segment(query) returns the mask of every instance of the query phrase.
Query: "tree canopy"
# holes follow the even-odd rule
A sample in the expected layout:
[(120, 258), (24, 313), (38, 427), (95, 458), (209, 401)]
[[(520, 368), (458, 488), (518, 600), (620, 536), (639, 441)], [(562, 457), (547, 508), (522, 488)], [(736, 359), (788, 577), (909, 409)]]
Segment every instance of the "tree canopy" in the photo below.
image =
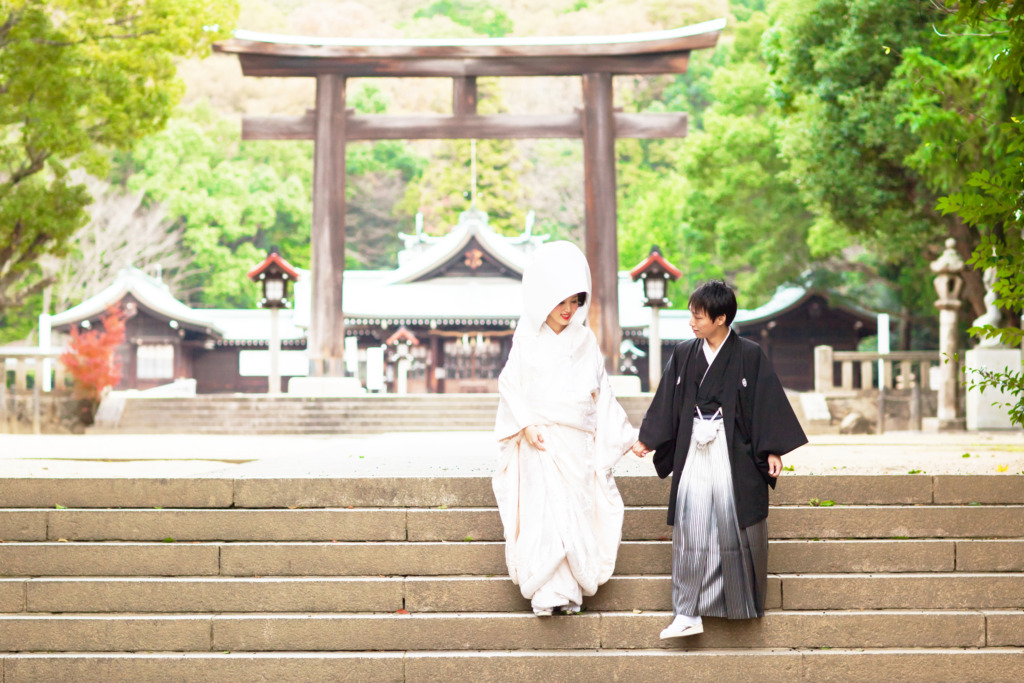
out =
[[(1000, 325), (987, 324), (970, 330), (976, 336), (998, 338), (1003, 344), (1020, 347), (1024, 339), (1020, 315), (1024, 309), (1024, 155), (1024, 114), (1021, 95), (1024, 91), (1024, 0), (994, 4), (977, 0), (966, 0), (954, 6), (944, 7), (950, 18), (945, 24), (953, 31), (945, 48), (956, 57), (943, 63), (923, 63), (921, 69), (928, 73), (919, 80), (926, 85), (915, 92), (925, 101), (912, 120), (928, 125), (942, 156), (955, 160), (959, 178), (971, 171), (963, 183), (939, 202), (942, 213), (956, 215), (979, 232), (981, 238), (969, 262), (977, 270), (988, 269), (994, 277), (995, 304), (1009, 316)], [(1012, 423), (1024, 426), (1024, 367), (992, 370), (983, 367), (968, 374), (972, 388), (994, 387), (1011, 397), (1006, 403)], [(970, 92), (980, 86), (983, 93)]]
[(69, 173), (78, 168), (101, 177), (106, 175), (110, 150), (127, 148), (140, 138), (162, 128), (185, 88), (176, 75), (176, 58), (207, 54), (212, 41), (226, 36), (239, 11), (234, 0), (3, 0), (0, 18), (0, 314), (17, 307), (45, 287), (49, 280), (38, 264), (41, 256), (65, 254), (70, 236), (87, 221), (88, 190)]
[(506, 13), (487, 2), (478, 0), (436, 0), (427, 6), (416, 11), (412, 17), (417, 18), (428, 18), (436, 16), (446, 16), (455, 23), (469, 28), (476, 33), (496, 37), (505, 36), (513, 31), (513, 23)]
[[(456, 224), (460, 213), (470, 208), (473, 179), (473, 143), (469, 140), (455, 140), (442, 142), (435, 153), (434, 163), (425, 166), (421, 177), (410, 184), (398, 208), (408, 214), (423, 213), (425, 224), (434, 230), (446, 231)], [(500, 232), (514, 234), (522, 229), (528, 208), (525, 192), (519, 181), (520, 172), (525, 163), (518, 153), (515, 144), (508, 140), (483, 140), (475, 143), (476, 194), (477, 208), (488, 213), (489, 224)], [(479, 86), (480, 94), (479, 111), (483, 114), (493, 114), (505, 110), (504, 104), (493, 80), (482, 79)]]
[[(311, 193), (313, 161), (311, 142), (242, 141), (238, 121), (201, 104), (178, 110), (165, 129), (140, 141), (132, 152), (120, 155), (115, 170), (118, 182), (161, 207), (165, 215), (183, 229), (182, 245), (192, 257), (176, 294), (198, 307), (246, 307), (254, 304), (258, 294), (244, 275), (275, 245), (292, 264), (306, 269), (310, 262)], [(350, 144), (347, 148), (347, 231), (351, 240), (345, 256), (349, 267), (393, 267), (401, 219), (392, 212), (406, 185), (421, 175), (424, 161), (403, 141)], [(387, 100), (372, 84), (356, 91), (351, 101), (357, 111), (380, 113), (387, 108)]]

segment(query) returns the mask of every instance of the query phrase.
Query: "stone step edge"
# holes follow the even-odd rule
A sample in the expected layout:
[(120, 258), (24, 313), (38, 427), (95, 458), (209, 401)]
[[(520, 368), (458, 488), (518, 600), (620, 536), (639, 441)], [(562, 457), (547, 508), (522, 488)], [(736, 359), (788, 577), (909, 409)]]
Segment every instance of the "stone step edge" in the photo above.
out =
[[(115, 575), (111, 577), (55, 575), (40, 575), (33, 577), (0, 577), (0, 584), (35, 582), (40, 583), (92, 583), (103, 582), (116, 583), (149, 582), (182, 583), (193, 582), (216, 583), (238, 583), (247, 582), (273, 584), (329, 582), (343, 583), (408, 581), (412, 582), (509, 581), (508, 575), (460, 573), (428, 574), (375, 574), (304, 574), (299, 577), (289, 574), (277, 574), (264, 577), (247, 577), (230, 574), (177, 574), (170, 578), (160, 574)], [(880, 581), (933, 579), (939, 581), (954, 579), (1024, 579), (1024, 571), (857, 571), (828, 573), (824, 572), (769, 572), (767, 578), (792, 581), (807, 580), (876, 580)], [(622, 580), (639, 581), (670, 581), (672, 577), (671, 573), (614, 573), (608, 581)]]
[[(214, 411), (203, 411), (197, 414), (154, 411), (146, 414), (133, 413), (124, 417), (119, 427), (124, 428), (131, 425), (156, 426), (167, 425), (172, 422), (185, 419), (189, 421), (189, 426), (215, 426), (221, 420), (229, 419), (233, 425), (249, 421), (257, 427), (261, 424), (269, 426), (283, 424), (330, 424), (330, 420), (344, 419), (353, 422), (375, 423), (389, 421), (393, 424), (396, 415), (373, 411), (345, 412), (307, 411), (279, 414), (269, 417), (255, 411), (251, 415), (234, 411), (226, 411), (222, 413)], [(454, 415), (449, 411), (438, 411), (434, 412), (420, 411), (402, 411), (403, 424), (415, 423), (420, 424), (427, 423), (431, 420), (441, 420), (446, 423), (459, 424), (481, 425), (488, 421), (493, 424), (494, 416), (488, 414), (461, 413)], [(485, 427), (482, 431), (488, 431)]]
[[(539, 619), (530, 612), (494, 612), (465, 610), (453, 612), (302, 612), (187, 612), (165, 613), (132, 612), (114, 613), (76, 612), (52, 613), (0, 613), (0, 622), (12, 620), (65, 620), (78, 619), (96, 621), (110, 621), (140, 619), (153, 620), (198, 619), (212, 619), (225, 618), (237, 620), (264, 619), (316, 619), (320, 620), (393, 619), (431, 620), (461, 617), (476, 620), (488, 618), (501, 619)], [(929, 616), (964, 615), (1024, 615), (1024, 608), (1007, 608), (869, 609), (803, 609), (799, 610), (771, 609), (766, 610), (767, 615), (791, 617), (804, 616), (906, 616), (910, 615)], [(643, 610), (639, 612), (626, 610), (609, 610), (593, 611), (585, 610), (576, 615), (559, 615), (552, 617), (553, 622), (572, 619), (589, 619), (605, 617), (647, 618), (654, 617), (672, 618), (674, 612), (666, 610)], [(725, 618), (712, 618), (724, 622)]]
[[(504, 545), (505, 541), (500, 539), (446, 540), (372, 540), (368, 541), (350, 540), (179, 540), (171, 542), (158, 539), (150, 540), (84, 540), (4, 541), (0, 538), (0, 547), (38, 547), (42, 546), (103, 547), (143, 546), (147, 547), (192, 546), (242, 547), (261, 546), (354, 546), (362, 547), (379, 546), (431, 546)], [(920, 538), (889, 537), (875, 538), (769, 538), (769, 544), (829, 544), (856, 543), (873, 544), (896, 543), (937, 543), (960, 542), (979, 544), (1024, 543), (1024, 537), (962, 537), (944, 536)], [(671, 545), (671, 538), (660, 539), (629, 539), (621, 541), (620, 547), (630, 545)]]
[[(121, 482), (105, 479), (93, 484), (79, 484), (79, 480), (28, 479), (30, 485), (0, 478), (0, 513), (88, 512), (165, 511), (172, 512), (319, 511), (444, 511), (481, 512), (496, 511), (492, 492), (475, 483), (425, 482), (419, 479), (414, 490), (375, 493), (366, 487), (393, 485), (400, 487), (403, 482), (399, 478), (373, 477), (358, 479), (324, 479), (320, 482), (343, 482), (332, 492), (326, 484), (295, 483), (267, 478), (266, 484), (244, 479), (233, 480), (210, 476), (207, 480), (196, 479), (148, 484), (138, 480)], [(951, 511), (1007, 509), (1012, 512), (1024, 509), (1024, 500), (1017, 498), (1013, 500), (917, 502), (902, 500), (891, 502), (870, 500), (816, 507), (792, 494), (770, 501), (770, 509), (815, 510), (814, 514), (825, 516), (833, 510), (879, 511), (893, 509)], [(624, 477), (620, 481), (620, 492), (626, 487), (627, 510), (665, 512), (660, 489), (636, 491), (638, 484)], [(440, 494), (426, 490), (437, 485)], [(139, 491), (147, 487), (154, 488), (151, 492)], [(286, 492), (290, 485), (295, 493)]]
[[(739, 668), (732, 676), (763, 676), (762, 666), (787, 666), (792, 677), (782, 672), (769, 680), (833, 680), (836, 665), (843, 666), (843, 680), (879, 680), (879, 676), (891, 675), (906, 679), (908, 668), (937, 667), (948, 673), (951, 667), (972, 666), (976, 676), (994, 676), (993, 680), (1012, 681), (1024, 674), (1024, 647), (968, 647), (964, 648), (799, 648), (703, 649), (695, 650), (667, 649), (545, 650), (516, 651), (496, 650), (375, 651), (371, 652), (293, 651), (170, 652), (0, 653), (0, 670), (32, 676), (70, 674), (130, 677), (157, 675), (165, 679), (184, 675), (205, 681), (223, 681), (223, 674), (259, 677), (271, 670), (296, 681), (302, 675), (337, 678), (351, 672), (367, 680), (397, 682), (452, 679), (454, 671), (467, 676), (466, 665), (488, 680), (509, 680), (509, 675), (522, 674), (586, 675), (590, 666), (597, 666), (604, 676), (622, 673), (635, 680), (662, 681), (681, 664), (689, 664), (705, 675), (721, 674), (723, 662)], [(657, 665), (655, 671), (642, 667)]]
[[(178, 476), (168, 474), (156, 476), (71, 476), (65, 475), (43, 476), (0, 476), (0, 481), (44, 481), (55, 482), (104, 481), (113, 480), (135, 484), (148, 483), (222, 480), (247, 482), (265, 480), (305, 483), (338, 480), (360, 480), (395, 479), (419, 481), (425, 478), (440, 480), (463, 480), (491, 481), (491, 474), (441, 475), (428, 475), (400, 474), (383, 477), (371, 475), (352, 475), (340, 474), (324, 476), (308, 475), (257, 475), (235, 476), (192, 474)], [(849, 474), (804, 474), (797, 472), (787, 472), (781, 484), (794, 479), (823, 485), (840, 483), (897, 480), (920, 484), (927, 480), (960, 483), (965, 481), (1008, 482), (1019, 484), (1024, 481), (1024, 474), (1012, 472), (1000, 473), (967, 473), (915, 474), (893, 473)], [(662, 481), (652, 471), (644, 474), (621, 473), (616, 475), (616, 479)]]
[[(82, 512), (91, 514), (145, 512), (213, 513), (234, 512), (244, 513), (293, 512), (312, 512), (316, 511), (333, 512), (380, 512), (421, 511), (441, 514), (462, 512), (479, 513), (497, 512), (497, 506), (468, 505), (464, 506), (452, 505), (387, 505), (375, 506), (362, 504), (358, 506), (331, 505), (325, 506), (294, 506), (269, 508), (223, 507), (181, 507), (159, 506), (105, 507), (101, 508), (64, 506), (58, 507), (0, 507), (0, 513), (59, 513)], [(838, 504), (823, 506), (814, 506), (807, 503), (780, 503), (769, 505), (772, 510), (798, 509), (819, 510), (824, 514), (831, 510), (887, 509), (902, 510), (922, 510), (1001, 509), (1024, 510), (1024, 503), (959, 504), (951, 503), (927, 504), (886, 503), (872, 504)], [(667, 512), (667, 505), (639, 505), (624, 505), (625, 510), (652, 511)]]
[(315, 658), (379, 658), (412, 657), (426, 658), (445, 656), (465, 658), (484, 657), (519, 657), (525, 655), (571, 657), (587, 656), (604, 657), (643, 655), (666, 656), (709, 657), (726, 655), (739, 657), (759, 654), (777, 656), (800, 654), (830, 655), (893, 654), (947, 654), (997, 652), (1024, 654), (1024, 647), (1004, 646), (985, 646), (981, 647), (865, 648), (821, 648), (805, 647), (732, 649), (728, 648), (675, 649), (655, 648), (620, 649), (616, 648), (603, 649), (519, 650), (402, 650), (348, 651), (310, 650), (248, 651), (244, 650), (199, 652), (193, 651), (167, 651), (151, 650), (143, 652), (123, 651), (97, 652), (93, 651), (35, 652), (16, 653), (0, 652), (0, 659), (84, 658), (97, 659), (115, 658), (134, 659), (172, 658), (177, 659), (239, 658), (246, 657), (262, 659), (284, 658), (296, 656)]

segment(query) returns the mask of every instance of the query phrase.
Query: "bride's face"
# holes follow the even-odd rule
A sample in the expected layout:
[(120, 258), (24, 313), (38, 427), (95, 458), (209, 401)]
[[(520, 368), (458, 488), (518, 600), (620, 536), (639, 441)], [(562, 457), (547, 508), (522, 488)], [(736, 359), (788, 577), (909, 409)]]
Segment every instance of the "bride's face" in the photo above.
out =
[(549, 314), (546, 319), (547, 325), (557, 334), (561, 333), (567, 326), (579, 308), (579, 304), (578, 295), (572, 295), (557, 305)]

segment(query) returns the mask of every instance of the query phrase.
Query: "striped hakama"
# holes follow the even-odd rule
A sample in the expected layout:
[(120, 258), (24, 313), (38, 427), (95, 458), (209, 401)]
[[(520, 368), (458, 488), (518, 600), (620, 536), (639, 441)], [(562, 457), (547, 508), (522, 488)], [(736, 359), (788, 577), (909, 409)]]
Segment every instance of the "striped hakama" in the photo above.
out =
[(738, 525), (729, 455), (723, 420), (696, 417), (694, 421), (689, 449), (678, 489), (673, 538), (673, 558), (672, 571), (674, 611), (675, 615), (722, 617), (733, 619), (763, 617), (767, 568), (767, 531), (765, 518), (742, 530)]

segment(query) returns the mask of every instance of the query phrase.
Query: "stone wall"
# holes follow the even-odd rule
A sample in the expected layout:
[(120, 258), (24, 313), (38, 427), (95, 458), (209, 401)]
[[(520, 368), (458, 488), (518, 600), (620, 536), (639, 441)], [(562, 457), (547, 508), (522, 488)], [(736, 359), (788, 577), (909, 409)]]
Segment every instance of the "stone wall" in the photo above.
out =
[[(825, 394), (833, 425), (839, 425), (850, 413), (860, 413), (870, 426), (869, 432), (877, 433), (878, 403), (878, 390), (868, 390), (838, 394)], [(911, 389), (891, 389), (886, 391), (885, 431), (900, 431), (910, 429), (910, 405)], [(935, 417), (937, 413), (937, 390), (922, 390), (921, 395), (921, 418)]]
[[(40, 407), (40, 431), (46, 434), (61, 434), (84, 433), (84, 427), (80, 418), (81, 402), (67, 394), (42, 395)], [(34, 397), (30, 392), (27, 395), (6, 395), (6, 421), (0, 415), (0, 433), (33, 434)]]

